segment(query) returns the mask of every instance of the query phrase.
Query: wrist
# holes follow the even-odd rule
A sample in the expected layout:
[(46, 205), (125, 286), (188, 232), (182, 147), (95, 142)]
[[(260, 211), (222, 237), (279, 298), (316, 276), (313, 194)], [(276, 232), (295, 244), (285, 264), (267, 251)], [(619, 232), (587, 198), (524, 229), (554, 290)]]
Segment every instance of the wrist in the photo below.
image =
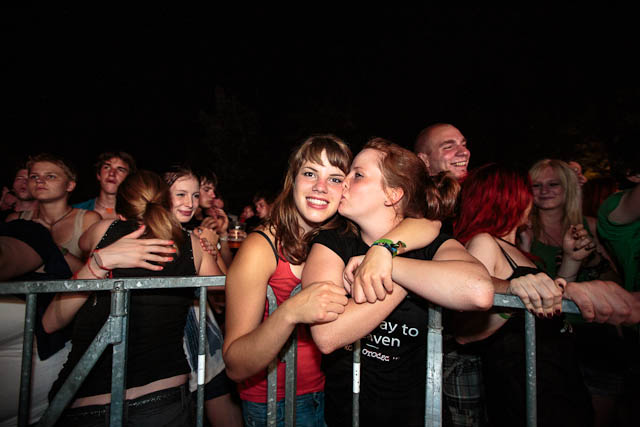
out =
[(393, 242), (391, 239), (379, 239), (372, 243), (371, 247), (380, 246), (386, 248), (391, 254), (394, 258), (398, 253), (398, 249), (406, 247), (405, 243), (401, 241)]
[(300, 323), (296, 316), (292, 301), (293, 296), (282, 303), (276, 311), (280, 310), (287, 325), (291, 326), (295, 326), (296, 324)]
[(94, 258), (93, 259), (98, 268), (103, 271), (111, 272), (112, 268), (107, 267), (104, 263), (100, 255), (99, 254), (99, 250), (93, 250), (91, 253), (90, 258)]
[(90, 257), (87, 262), (86, 265), (88, 269), (90, 274), (96, 279), (104, 279), (106, 276), (107, 271), (101, 270), (93, 257)]

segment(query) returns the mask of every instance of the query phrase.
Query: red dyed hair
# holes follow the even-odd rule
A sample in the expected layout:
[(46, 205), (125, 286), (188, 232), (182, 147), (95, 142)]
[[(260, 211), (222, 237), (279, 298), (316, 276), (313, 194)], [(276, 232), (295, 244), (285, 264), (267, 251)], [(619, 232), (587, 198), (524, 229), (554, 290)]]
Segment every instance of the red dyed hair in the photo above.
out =
[(454, 234), (459, 241), (464, 244), (477, 234), (488, 233), (493, 236), (501, 237), (506, 235), (520, 224), (527, 208), (532, 202), (533, 198), (530, 181), (528, 175), (511, 168), (492, 163), (481, 167), (472, 171), (462, 184), (460, 203), (460, 215), (454, 226)]

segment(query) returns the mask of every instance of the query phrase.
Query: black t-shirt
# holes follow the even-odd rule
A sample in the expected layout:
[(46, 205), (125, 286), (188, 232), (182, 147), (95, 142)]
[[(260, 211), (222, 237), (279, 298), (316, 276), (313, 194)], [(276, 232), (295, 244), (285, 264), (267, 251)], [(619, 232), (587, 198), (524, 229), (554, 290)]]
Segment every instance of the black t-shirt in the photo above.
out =
[[(7, 223), (0, 223), (0, 236), (12, 237), (26, 243), (39, 255), (43, 262), (44, 273), (30, 272), (12, 279), (16, 281), (40, 281), (70, 279), (72, 273), (63, 256), (48, 230), (42, 225), (38, 223), (21, 219), (18, 219)], [(42, 325), (42, 317), (56, 293), (41, 293), (37, 295), (35, 332), (37, 343), (38, 354), (41, 360), (45, 360), (60, 350), (71, 337), (71, 325), (51, 334), (46, 333)], [(24, 295), (17, 296), (23, 300)]]
[[(362, 425), (423, 425), (426, 375), (426, 352), (428, 317), (428, 302), (415, 294), (410, 293), (379, 326), (361, 340), (361, 362), (360, 421)], [(352, 397), (352, 346), (350, 345), (323, 357), (322, 366), (326, 375), (325, 392), (325, 419), (328, 425), (351, 425)], [(320, 232), (313, 242), (321, 244), (335, 252), (346, 264), (351, 257), (365, 254), (369, 247), (357, 236), (350, 234), (344, 235), (334, 229)], [(431, 260), (440, 246), (451, 237), (441, 234), (425, 248), (408, 252), (400, 256), (414, 259)]]
[[(127, 359), (127, 373), (126, 382), (127, 388), (138, 387), (154, 381), (190, 372), (183, 348), (183, 338), (187, 312), (194, 299), (194, 288), (171, 288), (131, 291)], [(70, 355), (50, 393), (50, 399), (60, 387), (91, 343), (110, 313), (110, 291), (93, 292), (77, 313), (72, 341), (73, 345)], [(185, 240), (180, 249), (180, 254), (174, 261), (165, 264), (162, 271), (154, 271), (138, 268), (113, 270), (113, 277), (184, 276), (196, 275), (190, 237), (185, 231)], [(82, 397), (110, 393), (111, 383), (112, 347), (108, 346), (75, 396)], [(134, 231), (138, 226), (133, 222), (126, 222), (115, 220), (107, 231), (98, 245), (98, 249), (109, 245), (121, 237)]]

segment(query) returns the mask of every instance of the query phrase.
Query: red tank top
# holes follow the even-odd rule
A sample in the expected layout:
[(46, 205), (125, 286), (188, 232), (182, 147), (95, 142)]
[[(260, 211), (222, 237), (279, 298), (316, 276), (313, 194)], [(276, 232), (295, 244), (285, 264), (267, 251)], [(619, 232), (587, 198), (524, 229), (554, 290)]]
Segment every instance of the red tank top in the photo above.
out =
[[(298, 325), (297, 362), (297, 396), (324, 390), (325, 377), (321, 369), (321, 354), (312, 339), (308, 325)], [(291, 271), (290, 263), (280, 257), (276, 269), (268, 282), (275, 294), (278, 306), (288, 298), (291, 292), (300, 281)], [(238, 384), (239, 392), (241, 399), (248, 401), (260, 403), (267, 403), (267, 383), (265, 370)], [(279, 360), (277, 371), (278, 386), (277, 393), (277, 400), (285, 398), (285, 364)], [(268, 316), (268, 302), (265, 301), (265, 312), (263, 322)]]

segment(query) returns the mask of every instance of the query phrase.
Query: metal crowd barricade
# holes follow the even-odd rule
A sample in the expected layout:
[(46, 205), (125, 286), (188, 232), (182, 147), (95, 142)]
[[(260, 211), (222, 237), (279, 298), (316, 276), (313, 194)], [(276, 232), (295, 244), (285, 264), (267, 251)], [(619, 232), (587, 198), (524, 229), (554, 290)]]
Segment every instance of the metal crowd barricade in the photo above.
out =
[[(442, 322), (441, 307), (430, 304), (429, 311), (427, 342), (426, 378), (425, 403), (425, 426), (432, 427), (442, 427), (442, 362), (443, 358), (442, 339)], [(525, 351), (526, 373), (526, 411), (527, 427), (533, 427), (537, 426), (536, 399), (536, 349), (535, 316), (529, 312), (525, 310)], [(360, 339), (354, 344), (353, 365), (353, 403), (352, 426), (359, 427), (359, 419), (360, 361)], [(514, 295), (494, 294), (494, 306), (521, 309), (526, 309), (520, 298)], [(563, 300), (562, 309), (564, 313), (580, 314), (579, 310), (573, 301)]]
[[(224, 287), (225, 276), (204, 277), (171, 277), (25, 282), (1, 283), (0, 294), (26, 294), (26, 305), (19, 405), (19, 426), (27, 426), (28, 422), (31, 374), (37, 293), (60, 292), (111, 291), (111, 314), (90, 346), (52, 401), (39, 422), (38, 426), (52, 426), (70, 402), (92, 368), (109, 344), (113, 344), (112, 386), (110, 412), (110, 426), (122, 426), (126, 384), (126, 372), (129, 301), (130, 290), (188, 287), (200, 288), (199, 303), (199, 334), (197, 412), (197, 426), (203, 426), (206, 329), (206, 287)], [(441, 307), (431, 305), (429, 309), (429, 323), (427, 337), (426, 383), (425, 398), (425, 426), (441, 427), (442, 423), (442, 324)], [(527, 427), (537, 426), (536, 407), (536, 365), (535, 316), (525, 310), (526, 393)], [(281, 352), (281, 358), (286, 364), (285, 411), (285, 425), (295, 426), (297, 328)], [(267, 425), (275, 427), (277, 411), (277, 357), (268, 367)], [(360, 340), (353, 346), (353, 409), (352, 424), (359, 427), (360, 355)], [(524, 303), (515, 295), (495, 294), (493, 306), (524, 309)], [(564, 313), (581, 314), (573, 302), (564, 299), (562, 308)], [(268, 286), (267, 293), (270, 314), (278, 307), (272, 288)], [(290, 293), (294, 294), (301, 290), (299, 286)]]
[[(277, 357), (268, 365), (267, 372), (267, 426), (274, 427), (277, 425), (277, 385), (278, 387), (277, 373), (278, 359), (282, 360), (286, 365), (285, 374), (285, 425), (294, 427), (296, 418), (296, 395), (297, 373), (297, 339), (298, 327), (296, 327), (287, 342), (280, 351), (279, 357)], [(267, 285), (268, 314), (271, 315), (278, 307), (275, 294), (271, 286)], [(290, 293), (290, 297), (301, 291), (301, 284), (298, 284)]]
[(199, 343), (197, 375), (198, 379), (197, 404), (197, 426), (203, 426), (204, 412), (204, 395), (206, 328), (206, 287), (224, 287), (225, 276), (210, 276), (208, 277), (176, 277), (126, 278), (95, 280), (80, 280), (25, 282), (9, 282), (0, 284), (0, 295), (13, 294), (26, 294), (25, 323), (18, 416), (18, 426), (23, 427), (28, 425), (33, 342), (36, 310), (36, 295), (40, 293), (111, 291), (111, 313), (86, 352), (82, 357), (52, 401), (40, 420), (37, 426), (53, 426), (72, 399), (90, 371), (109, 344), (113, 344), (112, 382), (110, 412), (110, 426), (121, 426), (123, 422), (123, 414), (126, 385), (126, 372), (129, 304), (130, 290), (159, 289), (182, 287), (200, 288), (199, 297)]

